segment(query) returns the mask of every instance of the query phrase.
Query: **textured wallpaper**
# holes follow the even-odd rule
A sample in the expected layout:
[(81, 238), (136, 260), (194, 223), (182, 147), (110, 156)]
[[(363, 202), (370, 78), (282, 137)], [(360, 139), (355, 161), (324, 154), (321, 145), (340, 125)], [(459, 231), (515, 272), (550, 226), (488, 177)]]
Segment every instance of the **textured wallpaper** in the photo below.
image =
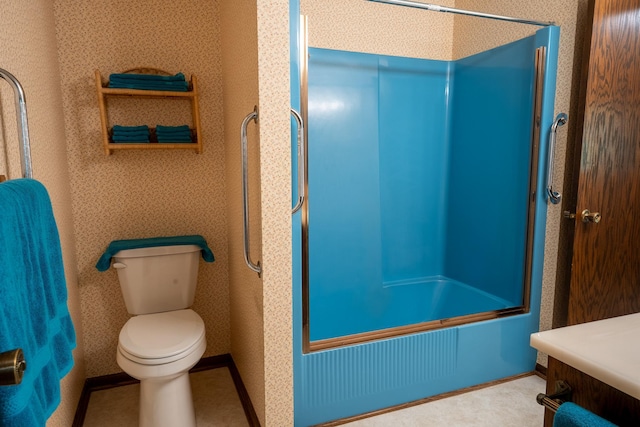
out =
[[(257, 7), (255, 0), (243, 0), (220, 3), (224, 106), (224, 125), (226, 160), (228, 228), (229, 238), (229, 273), (231, 353), (241, 375), (261, 424), (265, 426), (265, 394), (264, 379), (265, 373), (264, 356), (263, 281), (245, 265), (243, 252), (242, 195), (242, 177), (240, 139), (240, 124), (259, 102), (258, 87)], [(252, 120), (248, 126), (248, 147), (251, 257), (254, 262), (262, 259), (262, 245), (260, 195), (260, 141), (258, 137), (259, 127)]]
[[(48, 0), (25, 1), (19, 0), (0, 1), (0, 66), (16, 76), (24, 87), (29, 125), (34, 177), (45, 185), (50, 195), (60, 236), (68, 291), (68, 303), (78, 338), (78, 346), (74, 352), (74, 367), (61, 383), (62, 401), (46, 425), (54, 427), (66, 427), (71, 425), (84, 382), (85, 372), (80, 309), (75, 263), (75, 254), (68, 170), (59, 73), (56, 45), (53, 6)], [(4, 153), (6, 149), (12, 167), (9, 174), (12, 179), (20, 177), (17, 135), (13, 91), (5, 81), (0, 79), (0, 134), (2, 138), (0, 152)], [(6, 173), (5, 162), (0, 160), (0, 173)]]
[(264, 426), (284, 426), (293, 425), (293, 404), (292, 285), (291, 196), (291, 160), (289, 57), (289, 5), (287, 0), (258, 0), (258, 52), (260, 131), (261, 206), (262, 214), (262, 257), (264, 262), (263, 285), (264, 316), (265, 410)]
[[(223, 129), (220, 36), (217, 1), (119, 0), (57, 0), (55, 9), (71, 187), (79, 282), (88, 378), (121, 371), (115, 360), (119, 331), (128, 318), (115, 271), (98, 272), (94, 265), (111, 240), (175, 235), (200, 234), (204, 236), (215, 254), (215, 263), (200, 263), (197, 291), (193, 308), (204, 320), (207, 334), (207, 356), (229, 352), (229, 319), (226, 187)], [(101, 146), (100, 119), (94, 81), (94, 69), (106, 75), (141, 66), (145, 66), (197, 76), (200, 95), (200, 108), (204, 154), (185, 150), (139, 151), (135, 150), (119, 151), (110, 156), (105, 155)], [(118, 99), (108, 103), (111, 122), (125, 125), (154, 124), (178, 125), (190, 121), (188, 102), (184, 101)]]
[[(301, 0), (301, 14), (309, 16), (309, 45), (313, 47), (400, 56), (449, 60), (453, 49), (453, 15), (429, 12), (421, 10), (375, 3), (359, 0)], [(444, 0), (437, 2), (443, 6), (454, 7), (454, 0)]]

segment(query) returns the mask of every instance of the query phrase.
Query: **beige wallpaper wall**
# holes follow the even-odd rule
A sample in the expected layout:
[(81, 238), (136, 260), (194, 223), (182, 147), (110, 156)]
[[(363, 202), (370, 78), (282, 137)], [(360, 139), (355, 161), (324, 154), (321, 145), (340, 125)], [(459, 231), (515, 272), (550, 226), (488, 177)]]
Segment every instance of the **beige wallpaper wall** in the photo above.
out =
[[(53, 7), (50, 1), (42, 0), (28, 1), (11, 0), (0, 2), (0, 66), (15, 75), (24, 87), (27, 105), (32, 154), (34, 177), (45, 185), (51, 197), (61, 241), (68, 292), (68, 304), (75, 326), (79, 344), (74, 353), (75, 367), (61, 382), (62, 401), (57, 410), (48, 421), (47, 426), (62, 427), (71, 426), (84, 381), (84, 365), (81, 318), (75, 263), (75, 254), (69, 181), (66, 153), (66, 141), (63, 123), (60, 77), (57, 58)], [(10, 163), (15, 166), (8, 172), (12, 179), (20, 176), (13, 91), (7, 83), (0, 79), (0, 118), (1, 152), (8, 151)], [(0, 161), (0, 173), (6, 173), (5, 163)]]
[[(409, 8), (373, 3), (360, 0), (301, 0), (301, 13), (309, 17), (309, 45), (313, 47), (400, 56), (449, 60), (453, 47), (453, 14), (431, 13)], [(437, 3), (449, 7), (454, 7), (454, 0), (442, 0)]]
[[(229, 268), (231, 315), (231, 351), (262, 425), (293, 425), (293, 390), (291, 296), (291, 251), (289, 93), (288, 1), (243, 0), (239, 2), (222, 2), (221, 8), (226, 156), (227, 160), (229, 231)], [(255, 262), (260, 261), (263, 271), (262, 280), (245, 265), (243, 253), (241, 169), (240, 164), (239, 126), (245, 116), (252, 112), (255, 104), (259, 107), (258, 125), (251, 121), (248, 127), (250, 227), (251, 259)]]
[(265, 401), (265, 426), (293, 426), (293, 376), (291, 264), (292, 254), (291, 229), (291, 164), (290, 160), (291, 144), (290, 124), (289, 37), (288, 0), (257, 0), (258, 26), (258, 60), (260, 127), (260, 147), (262, 235), (264, 325)]
[[(260, 421), (264, 425), (265, 416), (264, 359), (263, 281), (245, 265), (243, 253), (242, 192), (241, 182), (242, 178), (240, 141), (240, 124), (258, 103), (258, 67), (257, 6), (255, 0), (223, 1), (220, 5), (224, 107), (224, 125), (226, 160), (227, 204), (229, 236), (229, 272), (231, 352)], [(248, 127), (250, 218), (251, 232), (250, 236), (252, 261), (261, 260), (262, 246), (260, 195), (260, 151), (257, 125), (252, 120)]]
[[(216, 257), (213, 264), (201, 262), (194, 309), (204, 319), (207, 336), (206, 356), (229, 352), (229, 308), (228, 283), (226, 185), (223, 132), (220, 31), (217, 1), (203, 0), (188, 1), (144, 0), (134, 2), (123, 0), (56, 0), (55, 11), (71, 186), (78, 271), (88, 378), (121, 371), (115, 361), (119, 330), (129, 317), (122, 298), (116, 273), (111, 269), (100, 274), (93, 266), (111, 240), (175, 235), (200, 234), (206, 238)], [(100, 121), (93, 74), (96, 68), (105, 76), (138, 66), (156, 67), (174, 73), (180, 71), (198, 78), (204, 153), (199, 155), (187, 150), (142, 151), (126, 150), (106, 157), (101, 148)], [(143, 101), (122, 100), (109, 104), (112, 121), (121, 124), (182, 124), (189, 120), (189, 106), (179, 101)]]

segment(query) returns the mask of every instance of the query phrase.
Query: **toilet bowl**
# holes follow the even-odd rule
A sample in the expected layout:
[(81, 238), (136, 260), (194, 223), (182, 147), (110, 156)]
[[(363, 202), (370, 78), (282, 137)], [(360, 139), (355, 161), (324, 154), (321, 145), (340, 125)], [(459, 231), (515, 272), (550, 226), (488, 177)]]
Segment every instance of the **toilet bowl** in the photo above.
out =
[(132, 377), (140, 380), (140, 402), (139, 425), (143, 427), (196, 426), (196, 422), (188, 371), (199, 361), (206, 348), (205, 330), (203, 321), (193, 310), (186, 309), (175, 311), (136, 316), (127, 321), (120, 333), (116, 359), (119, 366)]
[[(196, 427), (196, 421), (189, 379), (189, 371), (200, 359), (205, 352), (206, 344), (204, 323), (198, 314), (188, 308), (193, 304), (197, 279), (198, 263), (201, 252), (201, 245), (183, 244), (156, 246), (157, 239), (133, 241), (143, 247), (121, 250), (114, 254), (113, 266), (117, 271), (125, 304), (129, 313), (133, 315), (125, 324), (120, 331), (116, 360), (122, 370), (140, 381), (140, 397), (139, 426), (144, 427)], [(192, 237), (163, 239), (162, 242), (180, 240), (192, 241)]]

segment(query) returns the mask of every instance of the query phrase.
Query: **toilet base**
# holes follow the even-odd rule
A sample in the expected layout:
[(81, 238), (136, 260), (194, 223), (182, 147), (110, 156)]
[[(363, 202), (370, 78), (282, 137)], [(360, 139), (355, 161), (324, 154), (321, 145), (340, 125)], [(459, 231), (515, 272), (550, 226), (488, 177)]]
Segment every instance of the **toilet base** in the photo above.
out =
[(139, 427), (196, 427), (196, 422), (189, 376), (189, 371), (200, 359), (206, 350), (206, 342), (204, 335), (191, 351), (184, 358), (168, 363), (153, 365), (142, 365), (126, 358), (119, 345), (116, 357), (117, 363), (126, 373), (140, 381)]
[(174, 376), (157, 379), (151, 378), (141, 380), (140, 387), (140, 404), (139, 427), (196, 427), (196, 421), (188, 372)]

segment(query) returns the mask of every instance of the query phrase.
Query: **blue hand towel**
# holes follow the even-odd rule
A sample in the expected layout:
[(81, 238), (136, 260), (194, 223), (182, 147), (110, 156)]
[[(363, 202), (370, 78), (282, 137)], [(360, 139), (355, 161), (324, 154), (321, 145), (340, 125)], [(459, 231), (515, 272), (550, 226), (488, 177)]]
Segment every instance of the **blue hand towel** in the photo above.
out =
[(201, 255), (206, 262), (214, 262), (214, 256), (205, 239), (199, 235), (161, 237), (142, 239), (120, 240), (112, 241), (97, 262), (96, 267), (99, 271), (105, 271), (109, 269), (111, 262), (111, 258), (118, 252), (122, 250), (161, 246), (184, 245), (195, 245), (201, 247)]
[(21, 385), (0, 387), (0, 426), (43, 426), (60, 402), (59, 380), (73, 367), (72, 349), (76, 346), (75, 333), (67, 307), (67, 291), (59, 237), (48, 193), (42, 184), (32, 179), (16, 179), (0, 184), (0, 245), (3, 249), (0, 256), (0, 352), (22, 347), (27, 365)]
[(554, 417), (553, 427), (617, 427), (616, 425), (583, 408), (582, 407), (571, 402), (561, 404)]

